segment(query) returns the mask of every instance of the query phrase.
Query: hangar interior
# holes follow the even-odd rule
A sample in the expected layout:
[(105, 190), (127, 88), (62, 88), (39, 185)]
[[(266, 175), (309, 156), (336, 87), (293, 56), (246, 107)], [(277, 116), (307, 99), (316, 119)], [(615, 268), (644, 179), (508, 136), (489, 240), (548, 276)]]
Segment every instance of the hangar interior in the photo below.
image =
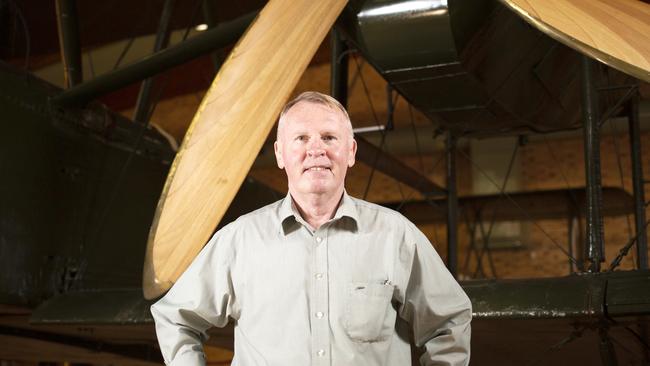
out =
[[(359, 147), (356, 165), (347, 172), (346, 189), (349, 194), (398, 210), (422, 230), (471, 298), (474, 309), (471, 365), (649, 365), (650, 278), (646, 232), (650, 163), (650, 50), (639, 51), (642, 67), (631, 67), (618, 59), (605, 57), (582, 42), (523, 17), (516, 7), (519, 1), (351, 0), (315, 52), (289, 96), (312, 90), (331, 94), (347, 105)], [(167, 174), (202, 101), (237, 41), (265, 5), (266, 1), (162, 0), (89, 2), (69, 0), (8, 0), (0, 2), (0, 295), (0, 366), (44, 365), (162, 365), (142, 284), (148, 234)], [(218, 226), (287, 194), (286, 175), (276, 166), (273, 151), (275, 127), (259, 144), (252, 163), (230, 162), (244, 166), (245, 179)], [(609, 30), (592, 28), (594, 39), (615, 32), (625, 23), (642, 45), (650, 44), (650, 5), (642, 1), (598, 1), (599, 11), (613, 6)], [(214, 330), (205, 348), (209, 365), (229, 365), (232, 358), (232, 328)], [(625, 22), (633, 3), (640, 7), (634, 25)]]

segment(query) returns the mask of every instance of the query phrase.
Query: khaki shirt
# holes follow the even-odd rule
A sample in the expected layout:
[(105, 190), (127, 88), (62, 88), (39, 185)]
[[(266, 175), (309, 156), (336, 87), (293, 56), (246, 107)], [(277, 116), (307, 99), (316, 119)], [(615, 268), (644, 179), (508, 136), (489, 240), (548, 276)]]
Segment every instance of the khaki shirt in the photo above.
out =
[(166, 295), (151, 308), (162, 353), (167, 365), (205, 365), (201, 342), (207, 338), (206, 332), (211, 326), (223, 327), (230, 321), (234, 322), (234, 366), (365, 365), (411, 365), (410, 333), (418, 346), (424, 346), (426, 351), (419, 362), (425, 365), (465, 365), (469, 364), (471, 305), (469, 299), (449, 272), (429, 241), (411, 222), (395, 211), (351, 197), (345, 193), (334, 217), (315, 231), (306, 223), (294, 207), (290, 196), (239, 218), (216, 233), (187, 270)]

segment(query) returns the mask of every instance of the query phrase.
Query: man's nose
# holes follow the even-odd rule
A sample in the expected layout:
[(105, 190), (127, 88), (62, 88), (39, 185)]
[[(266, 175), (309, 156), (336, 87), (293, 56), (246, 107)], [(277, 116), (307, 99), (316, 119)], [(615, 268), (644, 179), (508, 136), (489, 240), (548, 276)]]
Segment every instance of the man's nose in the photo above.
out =
[(313, 138), (315, 139), (310, 139), (308, 146), (307, 153), (311, 156), (320, 156), (324, 154), (325, 152), (324, 145), (320, 138)]

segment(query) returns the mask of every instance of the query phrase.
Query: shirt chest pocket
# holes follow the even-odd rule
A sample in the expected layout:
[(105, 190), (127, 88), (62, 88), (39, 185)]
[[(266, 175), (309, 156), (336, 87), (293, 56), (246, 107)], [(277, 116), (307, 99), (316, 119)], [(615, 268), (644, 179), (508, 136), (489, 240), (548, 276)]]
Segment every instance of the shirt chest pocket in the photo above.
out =
[(396, 316), (396, 312), (391, 303), (394, 290), (394, 286), (389, 284), (369, 283), (350, 283), (348, 291), (348, 296), (344, 316), (344, 327), (349, 337), (353, 340), (363, 342), (375, 342), (384, 340), (390, 337), (394, 330)]

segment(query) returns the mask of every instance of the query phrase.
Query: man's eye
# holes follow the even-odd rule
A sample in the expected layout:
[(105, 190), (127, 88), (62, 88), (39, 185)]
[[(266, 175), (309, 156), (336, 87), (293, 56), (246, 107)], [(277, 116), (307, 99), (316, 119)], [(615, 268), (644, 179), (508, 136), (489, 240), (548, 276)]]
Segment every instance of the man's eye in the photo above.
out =
[(331, 141), (336, 140), (336, 137), (335, 136), (327, 135), (323, 137), (323, 140), (327, 141)]
[(296, 139), (298, 141), (305, 141), (307, 140), (307, 136), (301, 135), (303, 136), (297, 136)]

